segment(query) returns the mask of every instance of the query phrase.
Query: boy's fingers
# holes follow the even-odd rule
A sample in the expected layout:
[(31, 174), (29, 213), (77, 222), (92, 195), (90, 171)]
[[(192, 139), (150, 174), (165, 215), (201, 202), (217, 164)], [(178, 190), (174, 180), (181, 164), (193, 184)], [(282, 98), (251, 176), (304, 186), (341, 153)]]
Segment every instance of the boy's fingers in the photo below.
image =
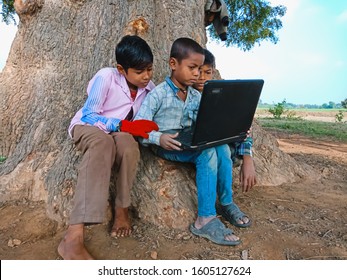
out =
[(179, 151), (181, 150), (180, 146), (180, 143), (176, 141), (174, 142), (179, 143), (179, 145), (177, 145), (173, 142), (172, 142), (167, 145), (167, 149), (171, 150), (175, 150)]
[(181, 144), (181, 143), (173, 138), (176, 138), (178, 135), (178, 133), (174, 134), (169, 134), (170, 138), (168, 139), (168, 143), (173, 144), (171, 145), (179, 146), (180, 148)]
[(172, 138), (173, 134), (166, 134), (170, 137), (166, 139), (163, 143), (163, 147), (168, 150), (181, 150), (180, 145), (181, 147), (181, 143), (177, 141)]
[(172, 149), (174, 150), (181, 151), (182, 150), (179, 146), (173, 145)]
[[(174, 134), (168, 134), (171, 138), (175, 138), (180, 134), (177, 132)], [(178, 143), (180, 142), (176, 141), (174, 141)]]
[(180, 147), (181, 145), (181, 143), (175, 140), (173, 140), (172, 143), (173, 144), (176, 146)]
[(247, 184), (244, 183), (242, 186), (243, 192), (247, 192), (248, 191), (248, 187)]

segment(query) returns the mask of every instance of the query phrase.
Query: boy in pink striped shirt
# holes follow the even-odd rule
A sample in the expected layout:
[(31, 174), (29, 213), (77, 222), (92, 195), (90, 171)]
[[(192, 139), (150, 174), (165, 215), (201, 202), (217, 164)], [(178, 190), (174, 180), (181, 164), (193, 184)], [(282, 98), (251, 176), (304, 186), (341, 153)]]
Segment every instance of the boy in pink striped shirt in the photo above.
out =
[(84, 246), (84, 224), (102, 223), (105, 219), (109, 195), (109, 186), (112, 168), (115, 163), (118, 173), (116, 183), (115, 218), (111, 233), (113, 237), (129, 236), (131, 232), (131, 225), (127, 210), (130, 205), (130, 191), (135, 178), (140, 155), (138, 144), (134, 137), (148, 138), (148, 133), (154, 130), (158, 130), (158, 126), (154, 122), (142, 120), (138, 121), (132, 121), (146, 95), (155, 86), (151, 80), (152, 74), (153, 54), (148, 44), (140, 37), (127, 35), (116, 45), (116, 52), (117, 68), (104, 68), (98, 71), (89, 83), (87, 89), (88, 97), (84, 105), (76, 114), (70, 124), (68, 131), (77, 148), (83, 155), (79, 168), (77, 183), (74, 199), (74, 205), (70, 215), (69, 226), (65, 235), (58, 247), (58, 252), (63, 259), (94, 259)]

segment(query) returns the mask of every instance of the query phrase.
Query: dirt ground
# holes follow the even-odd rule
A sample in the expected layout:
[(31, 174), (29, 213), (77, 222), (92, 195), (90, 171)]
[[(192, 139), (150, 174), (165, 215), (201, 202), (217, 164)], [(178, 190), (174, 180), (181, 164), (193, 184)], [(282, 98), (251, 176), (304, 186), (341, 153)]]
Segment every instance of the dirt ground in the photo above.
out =
[[(318, 181), (305, 181), (273, 187), (256, 186), (249, 194), (243, 194), (235, 187), (235, 200), (244, 211), (249, 214), (253, 221), (252, 227), (245, 229), (238, 229), (229, 225), (242, 240), (241, 244), (235, 247), (218, 246), (204, 239), (193, 236), (189, 231), (166, 230), (144, 224), (137, 220), (134, 221), (134, 232), (133, 237), (113, 239), (108, 235), (108, 225), (87, 226), (86, 237), (86, 246), (97, 259), (121, 259), (126, 260), (167, 259), (171, 260), (180, 259), (226, 259), (237, 260), (241, 259), (258, 260), (313, 259), (347, 259), (347, 144), (309, 139), (298, 135), (286, 135), (272, 132), (277, 138), (281, 149), (292, 156), (298, 161), (308, 163), (322, 176)], [(56, 250), (65, 230), (57, 227), (56, 223), (46, 218), (43, 203), (18, 202), (17, 204), (8, 204), (0, 205), (0, 259), (18, 259), (49, 260), (60, 259)]]

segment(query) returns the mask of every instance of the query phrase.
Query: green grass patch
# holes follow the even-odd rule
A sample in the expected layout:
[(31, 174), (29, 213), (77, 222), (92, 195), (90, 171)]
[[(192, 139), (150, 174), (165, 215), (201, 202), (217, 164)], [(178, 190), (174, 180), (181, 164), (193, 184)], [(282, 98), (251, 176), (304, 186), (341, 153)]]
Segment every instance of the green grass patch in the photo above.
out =
[(314, 138), (322, 138), (327, 139), (344, 142), (347, 142), (347, 123), (333, 123), (327, 122), (311, 121), (299, 119), (285, 119), (263, 118), (257, 118), (258, 121), (262, 127), (274, 129), (290, 133), (295, 133), (300, 134)]
[(0, 156), (0, 163), (3, 163), (6, 159), (6, 157), (2, 156)]

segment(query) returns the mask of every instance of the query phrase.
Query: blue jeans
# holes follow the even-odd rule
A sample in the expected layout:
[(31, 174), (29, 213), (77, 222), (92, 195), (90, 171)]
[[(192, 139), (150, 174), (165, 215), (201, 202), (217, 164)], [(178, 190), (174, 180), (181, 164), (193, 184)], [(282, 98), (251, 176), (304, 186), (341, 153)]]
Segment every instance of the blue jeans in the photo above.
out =
[(168, 160), (180, 162), (190, 162), (195, 164), (196, 168), (196, 179), (198, 202), (198, 217), (209, 217), (217, 215), (215, 206), (217, 195), (221, 204), (226, 205), (232, 203), (232, 168), (231, 153), (227, 144), (210, 148), (200, 151), (190, 151), (186, 150), (182, 151), (169, 151), (156, 146), (153, 150), (156, 155)]

